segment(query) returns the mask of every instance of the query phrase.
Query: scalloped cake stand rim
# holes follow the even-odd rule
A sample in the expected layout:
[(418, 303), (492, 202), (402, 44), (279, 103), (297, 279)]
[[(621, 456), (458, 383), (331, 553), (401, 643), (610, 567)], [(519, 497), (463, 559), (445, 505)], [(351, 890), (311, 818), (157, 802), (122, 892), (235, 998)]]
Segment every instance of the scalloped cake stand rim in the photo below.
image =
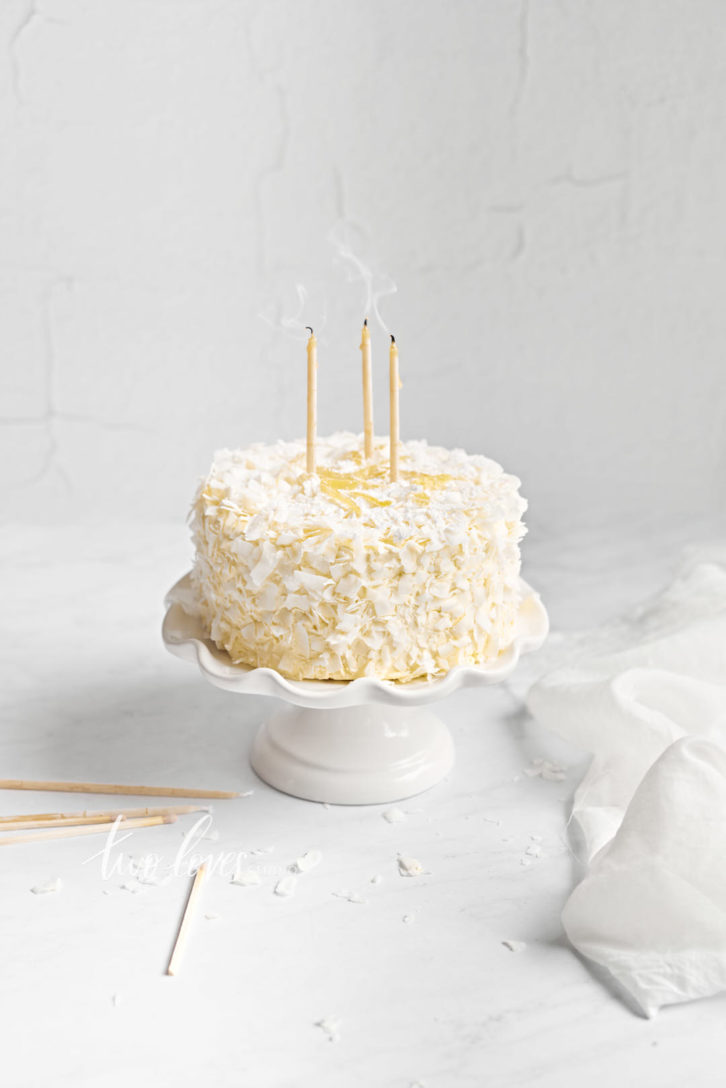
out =
[(521, 655), (539, 649), (549, 633), (548, 615), (538, 593), (520, 578), (522, 597), (517, 616), (517, 632), (511, 644), (492, 662), (475, 666), (457, 666), (441, 677), (404, 683), (367, 677), (344, 681), (289, 680), (272, 668), (237, 665), (206, 636), (195, 604), (189, 571), (170, 590), (165, 599), (167, 609), (162, 628), (162, 638), (167, 649), (174, 655), (198, 665), (205, 678), (217, 687), (241, 694), (273, 696), (300, 707), (330, 709), (358, 706), (375, 703), (404, 708), (424, 705), (439, 700), (459, 689), (494, 684), (504, 680), (514, 671)]

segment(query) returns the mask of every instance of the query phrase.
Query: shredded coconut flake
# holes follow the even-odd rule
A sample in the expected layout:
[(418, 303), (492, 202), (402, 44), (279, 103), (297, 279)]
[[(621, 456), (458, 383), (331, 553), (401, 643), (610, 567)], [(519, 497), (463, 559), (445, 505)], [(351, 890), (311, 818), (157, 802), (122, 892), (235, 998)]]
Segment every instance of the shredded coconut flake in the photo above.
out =
[(527, 949), (526, 942), (515, 940), (502, 940), (502, 945), (513, 952), (521, 952)]
[(308, 851), (300, 857), (297, 858), (294, 864), (294, 870), (298, 873), (304, 873), (316, 867), (322, 861), (322, 854), (318, 849), (313, 849)]
[(55, 877), (41, 884), (33, 886), (30, 890), (32, 894), (37, 895), (47, 894), (51, 893), (58, 892), (62, 889), (62, 883), (61, 878)]
[(320, 1028), (326, 1035), (331, 1043), (339, 1041), (339, 1033), (341, 1021), (335, 1017), (329, 1016), (315, 1022), (314, 1026)]
[(353, 904), (365, 904), (367, 901), (357, 892), (350, 892), (345, 890), (331, 892), (331, 894), (335, 897), (343, 899)]
[(246, 869), (244, 870), (238, 870), (231, 878), (230, 883), (240, 886), (247, 887), (257, 886), (261, 884), (261, 877), (259, 872), (253, 869)]
[(529, 777), (538, 777), (548, 781), (564, 781), (566, 778), (566, 772), (565, 768), (554, 762), (541, 758), (534, 759), (532, 764), (524, 769), (524, 773)]
[(422, 875), (425, 871), (421, 863), (416, 858), (402, 857), (398, 857), (398, 866), (400, 875), (407, 877), (412, 877)]
[(279, 880), (275, 886), (274, 890), (274, 894), (280, 897), (290, 897), (294, 895), (297, 885), (296, 877), (292, 875), (287, 875)]

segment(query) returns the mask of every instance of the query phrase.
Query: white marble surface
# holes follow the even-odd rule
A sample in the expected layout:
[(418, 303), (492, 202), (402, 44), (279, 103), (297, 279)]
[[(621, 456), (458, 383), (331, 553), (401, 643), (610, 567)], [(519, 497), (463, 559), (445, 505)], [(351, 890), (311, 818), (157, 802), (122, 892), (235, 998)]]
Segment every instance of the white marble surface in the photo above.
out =
[[(725, 997), (667, 1010), (651, 1023), (631, 1013), (564, 944), (558, 915), (577, 872), (564, 834), (568, 797), (583, 763), (526, 717), (518, 693), (527, 677), (510, 686), (454, 696), (439, 707), (454, 734), (459, 762), (447, 782), (401, 806), (406, 820), (389, 824), (382, 815), (388, 806), (329, 808), (284, 797), (256, 780), (245, 760), (255, 726), (271, 707), (266, 700), (233, 696), (209, 687), (192, 668), (164, 653), (159, 636), (162, 594), (188, 564), (189, 550), (183, 526), (5, 528), (1, 536), (4, 641), (0, 751), (3, 776), (96, 779), (253, 789), (252, 796), (216, 804), (213, 821), (220, 838), (203, 842), (204, 852), (272, 850), (248, 859), (262, 871), (262, 885), (245, 889), (215, 875), (208, 883), (200, 916), (179, 978), (162, 973), (188, 883), (182, 876), (135, 893), (121, 888), (122, 876), (103, 881), (94, 839), (10, 846), (0, 855), (0, 930), (3, 946), (0, 1013), (4, 1031), (3, 1081), (14, 1088), (143, 1085), (345, 1088), (445, 1088), (637, 1084), (678, 1088), (688, 1079), (702, 1087), (723, 1084)], [(580, 539), (565, 550), (554, 542), (529, 541), (526, 575), (545, 594), (556, 629), (594, 623), (653, 590), (667, 577), (690, 534), (682, 529), (645, 540)], [(135, 833), (132, 853), (158, 852), (170, 864), (191, 817), (174, 826)], [(299, 878), (295, 896), (284, 900), (272, 894), (275, 883), (294, 859), (310, 848), (322, 851), (321, 865)], [(68, 806), (69, 796), (3, 793), (2, 813)], [(568, 770), (563, 783), (527, 776), (522, 770), (540, 756), (560, 760)], [(397, 853), (419, 858), (427, 872), (411, 879), (397, 875)], [(332, 1043), (314, 1022), (326, 1017), (340, 1019), (339, 1040)], [(59, 875), (61, 892), (34, 896), (29, 888)], [(502, 941), (526, 941), (525, 951), (509, 952)], [(366, 899), (356, 904), (333, 894), (344, 890)], [(525, 853), (537, 841), (542, 857)]]

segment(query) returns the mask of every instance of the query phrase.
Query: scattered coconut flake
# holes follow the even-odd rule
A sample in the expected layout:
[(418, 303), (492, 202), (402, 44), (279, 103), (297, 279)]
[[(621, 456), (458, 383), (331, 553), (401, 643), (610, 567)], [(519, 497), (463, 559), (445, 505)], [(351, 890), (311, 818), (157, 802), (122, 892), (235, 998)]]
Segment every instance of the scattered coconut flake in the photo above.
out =
[(535, 859), (540, 859), (543, 855), (542, 848), (539, 842), (530, 842), (526, 848), (523, 855), (520, 859), (520, 864), (525, 867), (529, 867)]
[(383, 879), (381, 874), (375, 874), (370, 880), (370, 884), (377, 885), (381, 883)]
[(295, 875), (289, 874), (278, 881), (274, 889), (274, 894), (280, 897), (289, 897), (295, 894), (297, 882)]
[(501, 826), (501, 819), (484, 816), (483, 818), (484, 822), (492, 823), (497, 826)]
[(208, 912), (204, 914), (205, 920), (211, 921), (215, 921), (219, 920), (220, 916), (218, 913), (212, 912)]
[(315, 1022), (314, 1026), (318, 1027), (327, 1035), (329, 1042), (335, 1042), (339, 1041), (339, 1031), (341, 1022), (338, 1018), (332, 1017), (327, 1017)]
[(544, 780), (551, 781), (562, 781), (566, 779), (566, 772), (565, 768), (558, 764), (540, 757), (533, 760), (532, 764), (528, 767), (524, 768), (524, 773), (530, 777), (540, 777)]
[(350, 892), (347, 890), (340, 890), (330, 893), (335, 897), (343, 899), (354, 904), (365, 904), (367, 901), (357, 892)]
[(239, 797), (244, 798), (244, 797), (248, 797), (254, 795), (254, 789), (250, 789), (239, 794)]
[(421, 863), (417, 859), (413, 858), (399, 856), (397, 860), (400, 876), (412, 877), (424, 874), (425, 871)]
[(156, 879), (156, 871), (158, 868), (158, 859), (154, 854), (131, 855), (127, 855), (130, 875), (143, 883), (160, 883), (160, 880)]
[(515, 940), (504, 940), (500, 943), (514, 953), (523, 952), (527, 947), (527, 942)]
[(257, 856), (266, 854), (270, 853), (274, 851), (274, 846), (269, 846), (265, 848), (252, 849), (249, 853), (253, 856)]
[(542, 842), (542, 836), (538, 834), (530, 834), (530, 840), (534, 842)]
[(411, 914), (405, 914), (402, 918), (403, 924), (408, 924), (412, 923), (415, 919), (415, 915)]
[(118, 1007), (122, 1002), (122, 996), (118, 993), (114, 993), (111, 1000), (114, 1007)]
[(120, 889), (131, 893), (132, 894), (139, 894), (143, 890), (140, 884), (136, 881), (137, 882), (126, 882), (120, 885)]
[(262, 883), (260, 874), (257, 870), (251, 869), (237, 870), (232, 877), (229, 883), (245, 887), (257, 886)]
[(171, 877), (162, 877), (151, 874), (139, 873), (136, 877), (137, 884), (148, 886), (162, 886), (170, 882)]
[(322, 859), (322, 853), (316, 849), (311, 849), (296, 860), (293, 867), (293, 871), (300, 873), (306, 872), (316, 867)]
[(62, 882), (60, 877), (55, 877), (41, 884), (33, 886), (30, 890), (32, 894), (37, 895), (52, 893), (60, 891), (62, 887)]
[(396, 807), (394, 807), (382, 813), (383, 818), (390, 824), (406, 821), (408, 815), (402, 810)]
[(220, 838), (220, 833), (218, 829), (212, 829), (209, 830), (206, 834), (202, 836), (202, 839), (217, 842)]

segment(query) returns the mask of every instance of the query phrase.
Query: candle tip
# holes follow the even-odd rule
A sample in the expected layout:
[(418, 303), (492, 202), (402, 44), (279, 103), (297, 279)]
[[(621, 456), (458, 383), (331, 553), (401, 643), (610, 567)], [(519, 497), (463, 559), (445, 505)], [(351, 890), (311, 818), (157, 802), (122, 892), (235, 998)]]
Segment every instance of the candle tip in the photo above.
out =
[(314, 336), (313, 329), (313, 328), (309, 326), (305, 326), (305, 328), (309, 330), (312, 337), (313, 334)]
[(395, 337), (392, 333), (391, 336), (390, 336), (392, 344), (396, 344)]

